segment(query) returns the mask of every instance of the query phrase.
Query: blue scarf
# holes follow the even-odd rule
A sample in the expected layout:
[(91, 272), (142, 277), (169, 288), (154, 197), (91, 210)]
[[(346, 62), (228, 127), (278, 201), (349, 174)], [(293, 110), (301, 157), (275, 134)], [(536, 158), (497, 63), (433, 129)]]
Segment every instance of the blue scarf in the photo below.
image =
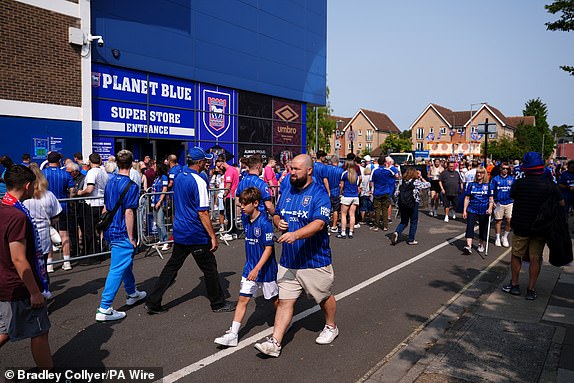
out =
[(42, 285), (44, 291), (48, 291), (48, 279), (45, 261), (44, 262), (44, 257), (41, 251), (41, 246), (40, 237), (37, 228), (36, 224), (31, 216), (29, 211), (18, 199), (8, 193), (6, 193), (2, 199), (2, 203), (9, 206), (12, 206), (21, 211), (25, 214), (33, 229), (33, 234), (35, 246), (35, 264), (36, 273)]

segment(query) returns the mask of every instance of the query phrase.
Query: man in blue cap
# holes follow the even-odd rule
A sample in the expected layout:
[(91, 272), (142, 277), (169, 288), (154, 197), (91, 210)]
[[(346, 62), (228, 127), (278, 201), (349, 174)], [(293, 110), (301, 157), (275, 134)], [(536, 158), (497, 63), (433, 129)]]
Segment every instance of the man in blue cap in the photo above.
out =
[(519, 284), (519, 276), (523, 257), (529, 255), (529, 275), (526, 300), (534, 300), (538, 297), (535, 288), (542, 264), (542, 254), (546, 241), (542, 234), (533, 230), (532, 224), (535, 220), (542, 205), (550, 198), (554, 197), (562, 207), (564, 202), (558, 187), (546, 173), (544, 162), (537, 152), (529, 152), (524, 155), (521, 169), (524, 173), (524, 177), (516, 180), (512, 185), (510, 191), (510, 198), (514, 200), (512, 213), (511, 224), (513, 231), (511, 265), (512, 278), (509, 284), (502, 287), (503, 291), (512, 295), (521, 295)]
[(198, 173), (204, 168), (205, 161), (211, 159), (212, 155), (206, 154), (204, 150), (198, 147), (190, 149), (187, 158), (188, 169), (180, 173), (174, 182), (174, 207), (177, 212), (174, 220), (173, 229), (174, 245), (172, 255), (164, 267), (153, 290), (149, 295), (145, 308), (149, 315), (160, 314), (168, 310), (161, 305), (162, 298), (165, 292), (174, 281), (179, 270), (190, 253), (203, 273), (208, 296), (213, 312), (227, 312), (235, 310), (235, 304), (225, 300), (225, 294), (220, 284), (216, 260), (213, 253), (218, 247), (218, 242), (209, 215), (209, 199), (206, 182)]

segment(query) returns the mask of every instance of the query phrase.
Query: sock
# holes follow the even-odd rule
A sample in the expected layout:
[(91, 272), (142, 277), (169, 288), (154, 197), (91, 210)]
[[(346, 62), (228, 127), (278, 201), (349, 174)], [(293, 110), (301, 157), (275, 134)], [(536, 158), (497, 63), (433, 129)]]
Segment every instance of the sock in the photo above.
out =
[(237, 335), (240, 328), (241, 324), (240, 322), (233, 321), (232, 324), (231, 328), (231, 332)]
[(70, 256), (68, 255), (64, 255), (63, 257), (64, 261), (69, 261), (70, 260)]
[(500, 239), (500, 235), (498, 232), (496, 235), (496, 240), (499, 240)]
[(508, 237), (509, 232), (507, 231), (505, 231), (503, 235), (503, 238), (505, 239), (509, 238)]

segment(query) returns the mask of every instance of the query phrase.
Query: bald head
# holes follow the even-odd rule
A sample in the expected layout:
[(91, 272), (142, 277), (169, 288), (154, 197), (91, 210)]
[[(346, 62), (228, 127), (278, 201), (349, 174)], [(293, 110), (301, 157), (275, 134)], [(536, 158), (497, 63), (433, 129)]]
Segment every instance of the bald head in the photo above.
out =
[(307, 168), (305, 169), (313, 168), (313, 162), (312, 158), (308, 155), (304, 154), (300, 154), (295, 157), (292, 161), (292, 165), (296, 165), (294, 164), (297, 163), (298, 167)]

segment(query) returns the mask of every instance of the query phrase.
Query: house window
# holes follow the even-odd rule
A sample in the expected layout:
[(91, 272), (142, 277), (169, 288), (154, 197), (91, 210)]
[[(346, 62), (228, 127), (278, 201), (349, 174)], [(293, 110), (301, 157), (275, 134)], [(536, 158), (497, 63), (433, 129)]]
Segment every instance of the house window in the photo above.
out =
[(361, 149), (362, 149), (362, 143), (358, 143), (358, 148)]
[(362, 130), (358, 130), (358, 136), (362, 136)]
[(373, 130), (367, 130), (366, 133), (366, 140), (368, 141), (372, 141), (373, 135)]
[(423, 147), (424, 143), (422, 142), (417, 142), (416, 145), (416, 150), (420, 150), (418, 151), (424, 150)]
[(372, 143), (366, 143), (366, 150), (370, 152), (372, 151)]
[(348, 143), (348, 150), (351, 150), (352, 149), (351, 144), (352, 143)]
[(424, 128), (418, 128), (417, 130), (416, 139), (422, 140), (423, 138), (424, 140)]
[(429, 133), (434, 133), (434, 129), (435, 128), (431, 127), (430, 126)]
[(442, 135), (446, 135), (446, 127), (441, 127), (440, 130), (440, 134)]

